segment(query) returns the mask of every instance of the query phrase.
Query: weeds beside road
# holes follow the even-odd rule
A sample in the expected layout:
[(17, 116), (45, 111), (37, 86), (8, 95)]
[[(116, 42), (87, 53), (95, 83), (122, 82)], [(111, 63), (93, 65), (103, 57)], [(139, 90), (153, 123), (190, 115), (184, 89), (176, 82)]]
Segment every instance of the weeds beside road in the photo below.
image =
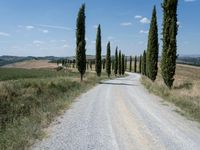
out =
[[(84, 82), (80, 82), (79, 76), (79, 72), (71, 72), (67, 73), (61, 72), (56, 73), (51, 70), (37, 70), (15, 69), (3, 69), (4, 73), (8, 73), (6, 78), (6, 74), (3, 74), (0, 79), (9, 81), (0, 82), (0, 128), (0, 149), (25, 149), (31, 145), (35, 139), (39, 139), (43, 137), (42, 129), (52, 122), (54, 118), (67, 108), (68, 108), (75, 98), (76, 97), (87, 90), (93, 86), (101, 80), (107, 78), (104, 73), (101, 78), (97, 78), (94, 73), (87, 73)], [(16, 79), (14, 80), (9, 80), (10, 79)], [(2, 72), (2, 68), (0, 71)]]
[(162, 97), (166, 100), (173, 103), (177, 106), (183, 110), (183, 111), (179, 112), (191, 118), (200, 122), (200, 90), (199, 92), (200, 86), (200, 69), (196, 68), (189, 67), (185, 65), (177, 65), (176, 75), (175, 78), (174, 87), (170, 91), (164, 84), (160, 73), (160, 69), (157, 78), (155, 82), (156, 83), (151, 82), (150, 80), (145, 77), (142, 77), (142, 82), (145, 87), (151, 92), (157, 95)]

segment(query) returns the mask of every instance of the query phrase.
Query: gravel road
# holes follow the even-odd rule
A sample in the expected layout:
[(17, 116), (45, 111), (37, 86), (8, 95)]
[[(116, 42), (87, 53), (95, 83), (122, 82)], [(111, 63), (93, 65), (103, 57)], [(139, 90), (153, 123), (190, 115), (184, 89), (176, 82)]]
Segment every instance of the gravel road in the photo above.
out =
[(136, 74), (131, 74), (127, 77), (103, 82), (78, 98), (68, 111), (66, 111), (62, 117), (58, 118), (57, 122), (51, 125), (48, 130), (48, 137), (34, 144), (31, 149), (36, 150), (166, 150), (164, 149), (173, 150), (200, 150), (200, 130), (197, 123), (188, 120), (184, 117), (175, 112), (175, 107), (165, 102), (156, 96), (149, 94), (139, 82), (140, 75)]

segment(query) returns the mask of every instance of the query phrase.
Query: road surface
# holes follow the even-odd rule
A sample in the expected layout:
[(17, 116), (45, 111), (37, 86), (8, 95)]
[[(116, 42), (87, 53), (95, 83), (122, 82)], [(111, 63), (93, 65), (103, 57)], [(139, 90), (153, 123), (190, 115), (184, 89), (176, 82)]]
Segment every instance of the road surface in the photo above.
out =
[(139, 82), (140, 76), (137, 74), (131, 74), (127, 77), (103, 82), (78, 98), (72, 106), (63, 116), (59, 118), (57, 122), (50, 126), (48, 130), (48, 137), (32, 146), (32, 150), (166, 150), (164, 149), (173, 150), (200, 150), (200, 130), (198, 127), (197, 123), (188, 120), (174, 111), (175, 107), (165, 103), (159, 98), (151, 94), (149, 94)]

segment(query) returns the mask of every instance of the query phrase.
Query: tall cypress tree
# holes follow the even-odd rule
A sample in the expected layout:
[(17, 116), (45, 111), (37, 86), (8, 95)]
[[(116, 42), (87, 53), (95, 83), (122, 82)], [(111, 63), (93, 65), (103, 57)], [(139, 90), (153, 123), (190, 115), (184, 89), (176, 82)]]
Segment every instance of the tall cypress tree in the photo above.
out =
[(111, 52), (110, 43), (109, 41), (107, 45), (107, 49), (106, 62), (106, 70), (108, 77), (110, 77), (111, 71)]
[(83, 79), (83, 75), (85, 74), (86, 68), (86, 50), (85, 45), (86, 47), (85, 34), (85, 17), (86, 19), (85, 14), (85, 4), (83, 4), (80, 9), (78, 14), (76, 28), (77, 26), (76, 33), (76, 60), (78, 71), (80, 72), (81, 78), (81, 82)]
[(124, 55), (125, 59), (125, 71), (127, 71), (127, 57), (125, 56)]
[(147, 58), (147, 74), (149, 78), (153, 81), (157, 80), (156, 79), (157, 74), (158, 70), (158, 55), (159, 51), (158, 36), (157, 18), (156, 13), (156, 7), (154, 6), (152, 14), (152, 16), (149, 32), (148, 41)]
[(122, 54), (122, 75), (126, 74), (125, 73), (125, 56), (126, 55)]
[(135, 56), (134, 69), (135, 74), (137, 71), (137, 56)]
[(139, 68), (139, 73), (141, 73), (142, 67), (142, 56), (140, 55)]
[(146, 76), (146, 51), (144, 51), (142, 59), (142, 74)]
[(106, 66), (106, 59), (103, 59), (102, 62), (102, 69), (105, 70)]
[(130, 61), (129, 68), (129, 72), (132, 72), (132, 56), (130, 56), (130, 60), (129, 63)]
[(111, 59), (112, 65), (112, 71), (114, 71), (115, 67), (115, 61), (112, 59), (114, 58)]
[(96, 61), (95, 64), (96, 62), (95, 66), (97, 75), (99, 78), (101, 76), (102, 66), (102, 62), (101, 53), (102, 49), (101, 44), (101, 26), (99, 25), (97, 29), (96, 45)]
[(119, 75), (123, 74), (122, 73), (122, 60), (121, 49), (119, 52)]
[(118, 48), (117, 46), (115, 53), (115, 66), (114, 70), (115, 69), (114, 71), (115, 77), (118, 73), (118, 63), (119, 65), (118, 56)]
[(163, 17), (163, 33), (162, 31), (163, 37), (163, 47), (161, 63), (161, 72), (164, 82), (167, 86), (170, 90), (173, 85), (175, 72), (176, 70), (177, 49), (177, 42), (176, 38), (178, 31), (177, 18), (177, 14), (178, 0), (164, 0), (162, 6), (164, 14)]

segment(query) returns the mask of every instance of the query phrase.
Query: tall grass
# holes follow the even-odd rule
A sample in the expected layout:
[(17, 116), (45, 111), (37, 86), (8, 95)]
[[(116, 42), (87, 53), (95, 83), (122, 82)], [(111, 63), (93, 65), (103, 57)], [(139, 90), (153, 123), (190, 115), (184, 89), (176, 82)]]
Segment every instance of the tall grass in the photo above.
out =
[(165, 101), (166, 100), (173, 103), (180, 108), (181, 108), (183, 114), (191, 118), (192, 119), (200, 122), (200, 89), (200, 69), (188, 67), (189, 66), (180, 66), (178, 65), (177, 67), (174, 85), (174, 87), (170, 91), (164, 84), (160, 73), (160, 69), (157, 79), (154, 83), (145, 77), (142, 77), (142, 82), (145, 87), (151, 92), (157, 95), (163, 97)]
[(87, 74), (87, 78), (82, 82), (79, 81), (79, 73), (73, 73), (72, 76), (68, 75), (68, 77), (59, 76), (48, 78), (43, 77), (40, 79), (38, 75), (36, 79), (21, 79), (9, 81), (0, 82), (0, 149), (19, 149), (21, 150), (26, 149), (32, 144), (34, 140), (42, 138), (43, 134), (42, 129), (48, 125), (52, 120), (66, 108), (70, 105), (74, 98), (78, 95), (94, 85), (102, 79), (106, 78), (104, 74), (102, 78), (97, 78), (95, 74)]

